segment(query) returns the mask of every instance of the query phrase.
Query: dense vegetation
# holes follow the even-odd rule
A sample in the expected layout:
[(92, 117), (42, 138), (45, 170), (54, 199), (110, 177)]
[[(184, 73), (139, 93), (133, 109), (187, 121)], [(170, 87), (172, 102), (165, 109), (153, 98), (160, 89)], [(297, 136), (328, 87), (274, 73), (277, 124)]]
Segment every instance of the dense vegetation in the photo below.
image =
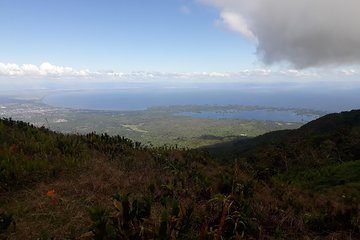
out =
[(66, 135), (35, 127), (26, 123), (6, 119), (0, 120), (0, 239), (197, 239), (360, 239), (359, 211), (360, 183), (359, 145), (360, 141), (360, 110), (345, 113), (328, 115), (295, 130), (270, 133), (250, 140), (243, 140), (208, 148), (209, 152), (221, 155), (225, 162), (214, 159), (208, 154), (200, 150), (179, 149), (175, 147), (149, 147), (119, 136), (110, 136), (106, 134)]

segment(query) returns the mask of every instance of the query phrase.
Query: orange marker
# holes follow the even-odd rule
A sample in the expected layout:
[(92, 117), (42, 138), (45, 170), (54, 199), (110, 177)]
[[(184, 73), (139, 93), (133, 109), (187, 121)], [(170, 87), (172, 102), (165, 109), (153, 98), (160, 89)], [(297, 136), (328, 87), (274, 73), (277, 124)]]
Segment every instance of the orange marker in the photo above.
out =
[(50, 189), (47, 193), (47, 196), (51, 198), (55, 196), (55, 191), (53, 188), (51, 191)]

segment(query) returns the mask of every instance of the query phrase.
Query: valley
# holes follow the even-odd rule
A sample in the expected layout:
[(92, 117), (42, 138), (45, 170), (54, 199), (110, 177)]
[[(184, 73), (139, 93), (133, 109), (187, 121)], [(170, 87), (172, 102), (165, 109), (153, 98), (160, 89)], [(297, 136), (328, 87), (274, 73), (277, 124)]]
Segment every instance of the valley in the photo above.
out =
[[(160, 146), (165, 144), (193, 148), (229, 141), (241, 137), (254, 137), (271, 131), (297, 128), (304, 124), (303, 119), (311, 119), (325, 114), (325, 112), (303, 109), (296, 109), (254, 106), (228, 105), (185, 105), (150, 107), (144, 110), (121, 111), (107, 110), (97, 110), (75, 109), (49, 106), (43, 103), (40, 97), (29, 99), (20, 99), (12, 97), (0, 104), (0, 117), (11, 118), (28, 122), (40, 127), (42, 126), (61, 133), (76, 133), (83, 134), (93, 132), (124, 136), (149, 145)], [(251, 115), (246, 119), (240, 119), (236, 117), (227, 118), (229, 114), (235, 114), (243, 112), (249, 114), (262, 111), (267, 114), (271, 113), (275, 116), (281, 115), (282, 120), (253, 119)], [(214, 117), (203, 117), (184, 116), (184, 113), (200, 113), (202, 112), (214, 112), (220, 116)], [(294, 116), (299, 120), (294, 122)], [(288, 115), (289, 121), (285, 121)]]

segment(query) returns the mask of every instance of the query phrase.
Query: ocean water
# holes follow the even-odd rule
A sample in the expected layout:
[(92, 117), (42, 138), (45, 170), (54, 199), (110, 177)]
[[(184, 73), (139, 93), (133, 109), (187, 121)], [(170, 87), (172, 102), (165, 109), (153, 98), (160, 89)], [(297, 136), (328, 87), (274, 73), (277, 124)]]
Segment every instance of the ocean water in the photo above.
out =
[(212, 111), (190, 112), (181, 112), (174, 114), (177, 116), (183, 116), (195, 118), (214, 119), (232, 119), (255, 120), (259, 120), (264, 121), (268, 120), (273, 121), (288, 122), (305, 123), (314, 120), (320, 116), (316, 115), (308, 115), (298, 114), (292, 111), (285, 111), (275, 110), (277, 111), (272, 110), (260, 109), (261, 110), (241, 111), (230, 112), (224, 111)]
[(360, 94), (357, 90), (344, 92), (338, 91), (317, 93), (313, 92), (307, 92), (289, 91), (285, 92), (275, 91), (258, 91), (236, 90), (189, 90), (177, 89), (173, 90), (143, 89), (123, 89), (125, 90), (101, 91), (78, 91), (54, 93), (47, 96), (42, 101), (51, 106), (81, 109), (106, 110), (119, 110), (123, 111), (134, 110), (142, 110), (150, 107), (159, 106), (186, 105), (203, 105), (207, 104), (214, 105), (226, 105), (233, 104), (251, 106), (262, 106), (286, 108), (302, 108), (318, 110), (329, 112), (337, 112), (360, 108)]

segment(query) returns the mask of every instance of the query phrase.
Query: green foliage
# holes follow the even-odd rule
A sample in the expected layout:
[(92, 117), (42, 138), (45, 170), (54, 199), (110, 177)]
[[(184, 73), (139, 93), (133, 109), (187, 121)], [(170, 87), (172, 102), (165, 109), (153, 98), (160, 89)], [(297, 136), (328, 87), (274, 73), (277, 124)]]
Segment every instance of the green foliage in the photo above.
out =
[[(251, 181), (242, 182), (238, 180), (236, 175), (238, 171), (235, 167), (235, 171), (233, 175), (228, 174), (220, 177), (220, 192), (226, 192), (225, 194), (216, 194), (208, 203), (214, 217), (211, 222), (207, 223), (206, 229), (208, 238), (221, 239), (235, 239), (242, 238), (245, 236), (253, 236), (257, 238), (259, 234), (260, 225), (258, 219), (257, 213), (252, 208), (252, 204), (254, 192), (254, 183)], [(224, 185), (226, 190), (224, 191)]]
[(158, 240), (164, 240), (168, 239), (168, 223), (169, 219), (168, 212), (165, 208), (162, 212), (161, 216), (161, 220), (160, 225), (158, 232), (158, 237), (157, 235)]
[(146, 199), (135, 199), (131, 201), (128, 194), (122, 194), (118, 193), (113, 196), (115, 211), (113, 214), (109, 215), (103, 209), (95, 208), (91, 208), (89, 212), (91, 219), (93, 222), (92, 230), (95, 239), (156, 239), (163, 240), (175, 237), (177, 239), (185, 239), (185, 238), (189, 232), (191, 225), (190, 223), (193, 209), (192, 207), (182, 207), (177, 200), (173, 199), (172, 202), (172, 207), (169, 209), (166, 205), (162, 210), (159, 226), (151, 218), (151, 202)]
[(290, 181), (294, 184), (296, 184), (309, 189), (317, 191), (326, 190), (330, 189), (337, 186), (350, 186), (354, 183), (358, 183), (360, 179), (360, 161), (350, 161), (321, 168), (317, 169), (313, 169), (306, 171), (290, 173), (291, 174), (277, 176), (279, 180), (286, 181)]
[(88, 150), (86, 144), (82, 142), (79, 136), (75, 135), (69, 135), (57, 134), (44, 128), (37, 128), (27, 123), (15, 121), (11, 119), (2, 119), (0, 122), (0, 137), (1, 141), (0, 146), (0, 191), (5, 190), (9, 190), (13, 187), (24, 184), (43, 180), (44, 178), (56, 176), (61, 170), (73, 168), (80, 162), (85, 160), (88, 155)]
[(76, 230), (74, 226), (70, 226), (70, 227), (67, 234), (65, 238), (67, 240), (76, 240)]
[(92, 231), (94, 235), (94, 240), (99, 240), (116, 239), (114, 230), (110, 224), (109, 226), (109, 217), (106, 211), (103, 209), (99, 207), (94, 207), (89, 209), (89, 214), (93, 224), (92, 225)]
[(53, 239), (51, 238), (47, 229), (42, 229), (40, 233), (38, 238), (36, 239), (43, 240), (49, 240)]
[(28, 123), (17, 121), (10, 119), (0, 119), (0, 191), (7, 190), (11, 190), (11, 188), (57, 176), (62, 170), (72, 170), (82, 162), (86, 161), (93, 152), (95, 150), (103, 154), (110, 160), (116, 160), (125, 155), (130, 156), (136, 151), (147, 151), (140, 143), (120, 136), (110, 136), (106, 134), (99, 135), (92, 133), (83, 136), (79, 135), (67, 135), (56, 133), (44, 128), (37, 128)]
[(10, 213), (5, 211), (1, 211), (1, 208), (0, 210), (0, 234), (3, 233), (4, 233), (9, 229), (12, 224), (15, 226), (15, 222), (13, 216), (14, 215)]

